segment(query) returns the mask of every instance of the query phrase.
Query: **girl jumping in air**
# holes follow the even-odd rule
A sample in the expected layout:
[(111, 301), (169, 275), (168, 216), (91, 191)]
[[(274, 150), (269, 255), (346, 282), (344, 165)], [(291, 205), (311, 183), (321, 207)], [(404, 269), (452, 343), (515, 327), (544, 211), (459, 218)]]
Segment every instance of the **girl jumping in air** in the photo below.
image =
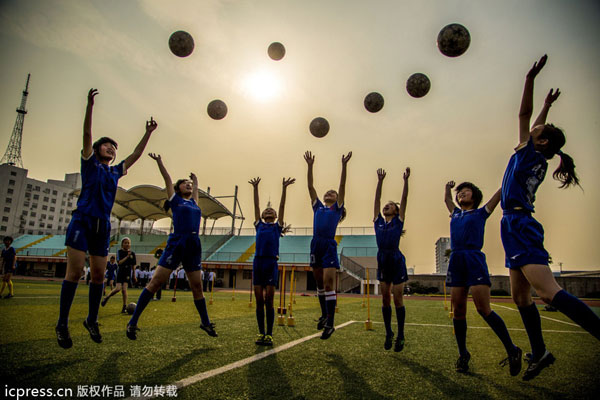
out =
[(451, 300), (454, 312), (453, 324), (459, 352), (459, 357), (456, 363), (456, 371), (463, 373), (468, 372), (470, 356), (466, 346), (466, 335), (467, 331), (466, 312), (469, 288), (478, 312), (502, 342), (507, 352), (507, 358), (501, 361), (500, 365), (510, 364), (510, 374), (515, 377), (520, 372), (522, 365), (521, 359), (522, 353), (521, 349), (514, 345), (504, 322), (500, 316), (490, 308), (490, 280), (485, 255), (481, 250), (484, 242), (485, 223), (500, 201), (500, 189), (496, 192), (483, 208), (478, 208), (483, 198), (481, 190), (470, 182), (461, 183), (456, 189), (456, 195), (455, 199), (459, 207), (453, 202), (451, 190), (455, 185), (454, 180), (446, 183), (444, 201), (451, 215), (450, 228), (451, 251), (445, 286), (451, 287)]
[(408, 194), (408, 180), (410, 176), (410, 167), (403, 173), (404, 187), (400, 204), (390, 201), (381, 209), (381, 196), (383, 183), (386, 173), (382, 168), (377, 170), (378, 181), (375, 194), (374, 209), (374, 227), (378, 249), (377, 258), (377, 278), (380, 282), (382, 293), (382, 310), (386, 333), (384, 345), (385, 350), (391, 349), (394, 335), (391, 325), (392, 314), (391, 303), (391, 294), (393, 294), (398, 326), (398, 335), (395, 342), (394, 351), (398, 352), (403, 349), (405, 340), (404, 334), (405, 312), (403, 301), (404, 284), (408, 280), (405, 257), (399, 249), (399, 244), (403, 231)]
[(208, 316), (205, 298), (203, 294), (201, 274), (201, 258), (202, 254), (201, 243), (198, 235), (201, 215), (201, 211), (198, 205), (198, 184), (196, 176), (191, 172), (189, 180), (185, 179), (178, 180), (174, 186), (160, 156), (151, 152), (149, 156), (156, 161), (161, 174), (165, 182), (168, 199), (165, 209), (172, 208), (174, 232), (169, 235), (166, 247), (159, 261), (151, 280), (141, 292), (134, 312), (127, 326), (126, 335), (130, 340), (137, 340), (137, 325), (139, 317), (154, 295), (168, 279), (172, 271), (182, 264), (186, 274), (193, 293), (194, 304), (201, 318), (200, 328), (209, 335), (216, 338), (217, 334)]
[(338, 223), (345, 217), (345, 210), (344, 205), (347, 164), (352, 155), (352, 151), (342, 157), (342, 169), (339, 188), (338, 192), (331, 190), (325, 192), (322, 203), (318, 198), (313, 183), (313, 166), (315, 158), (309, 150), (303, 155), (308, 167), (308, 189), (314, 214), (313, 225), (313, 237), (311, 241), (310, 258), (310, 263), (317, 286), (317, 291), (321, 309), (321, 316), (318, 321), (317, 329), (323, 329), (321, 339), (328, 339), (335, 330), (334, 325), (334, 317), (337, 297), (334, 288), (334, 282), (339, 263), (337, 252), (337, 243), (335, 239), (335, 234)]
[(532, 379), (556, 360), (546, 348), (542, 335), (541, 322), (538, 309), (531, 296), (531, 286), (543, 301), (553, 306), (600, 340), (600, 318), (584, 303), (561, 288), (557, 283), (548, 265), (548, 254), (543, 245), (544, 233), (542, 225), (533, 218), (535, 193), (547, 174), (548, 160), (558, 155), (560, 159), (560, 164), (553, 174), (553, 178), (561, 182), (561, 188), (579, 184), (573, 159), (560, 149), (566, 144), (565, 134), (552, 124), (545, 124), (549, 109), (559, 96), (561, 91), (551, 89), (546, 98), (541, 112), (531, 127), (530, 122), (533, 111), (534, 79), (548, 61), (545, 54), (527, 73), (519, 114), (519, 143), (510, 159), (503, 178), (501, 198), (503, 213), (501, 224), (501, 236), (506, 255), (506, 266), (510, 272), (511, 289), (513, 299), (518, 308), (530, 341), (532, 353), (525, 356), (529, 365), (523, 376), (524, 381)]
[(97, 89), (89, 89), (83, 131), (83, 147), (81, 153), (81, 167), (82, 189), (66, 234), (65, 244), (67, 248), (67, 271), (61, 290), (58, 322), (55, 328), (58, 344), (65, 349), (73, 346), (68, 327), (68, 321), (70, 310), (85, 263), (86, 253), (89, 252), (90, 258), (91, 281), (89, 285), (89, 305), (88, 316), (82, 323), (88, 331), (92, 340), (100, 344), (102, 340), (97, 321), (98, 312), (102, 296), (104, 279), (110, 240), (110, 216), (116, 194), (118, 181), (141, 156), (152, 133), (157, 127), (157, 123), (152, 119), (146, 122), (145, 133), (132, 154), (116, 166), (110, 166), (116, 157), (117, 143), (111, 138), (103, 137), (92, 143), (92, 114), (95, 97), (98, 93)]
[[(284, 221), (284, 212), (287, 187), (295, 182), (294, 178), (282, 179), (282, 194), (278, 214), (272, 207), (267, 207), (262, 213), (260, 212), (258, 186), (261, 179), (257, 177), (248, 181), (253, 187), (256, 236), (256, 249), (253, 264), (253, 282), (256, 301), (256, 315), (259, 331), (259, 336), (255, 344), (269, 346), (273, 345), (272, 333), (275, 313), (274, 314), (273, 301), (275, 287), (278, 281), (278, 271), (279, 239), (285, 226)], [(267, 326), (265, 331), (265, 310)]]

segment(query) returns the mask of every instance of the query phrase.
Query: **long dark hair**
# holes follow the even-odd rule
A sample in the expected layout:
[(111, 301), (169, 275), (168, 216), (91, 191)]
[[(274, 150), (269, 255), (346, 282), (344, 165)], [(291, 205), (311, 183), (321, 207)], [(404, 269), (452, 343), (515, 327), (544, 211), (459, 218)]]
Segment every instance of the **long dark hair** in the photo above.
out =
[[(182, 183), (188, 180), (186, 179), (178, 179), (174, 185), (174, 190), (176, 194), (181, 195), (181, 192), (179, 187), (181, 183)], [(168, 199), (164, 202), (163, 207), (166, 213), (167, 212), (168, 212), (170, 208), (170, 203)]]
[(548, 143), (545, 149), (541, 151), (542, 155), (547, 159), (552, 159), (557, 153), (561, 160), (559, 166), (553, 173), (553, 178), (561, 183), (560, 188), (566, 188), (572, 185), (576, 185), (580, 186), (578, 177), (575, 171), (575, 166), (573, 158), (560, 150), (566, 144), (566, 139), (562, 130), (552, 124), (546, 124), (543, 129), (540, 135), (540, 139), (547, 139)]

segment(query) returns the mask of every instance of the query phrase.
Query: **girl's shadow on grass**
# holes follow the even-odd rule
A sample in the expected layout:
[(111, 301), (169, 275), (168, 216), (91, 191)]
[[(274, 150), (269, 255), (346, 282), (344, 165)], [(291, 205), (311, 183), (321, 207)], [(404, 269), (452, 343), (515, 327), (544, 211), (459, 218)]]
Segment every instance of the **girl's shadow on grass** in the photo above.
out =
[(293, 399), (297, 400), (304, 399), (304, 396), (296, 396), (286, 377), (285, 371), (281, 367), (277, 358), (277, 354), (272, 354), (263, 359), (253, 363), (248, 366), (247, 380), (249, 392), (247, 396), (251, 399), (272, 399), (276, 398), (285, 399)]
[(328, 360), (327, 363), (332, 365), (338, 369), (343, 382), (343, 386), (345, 394), (339, 398), (353, 399), (355, 398), (362, 399), (392, 399), (372, 390), (361, 374), (350, 368), (344, 359), (340, 355), (333, 353), (327, 353)]

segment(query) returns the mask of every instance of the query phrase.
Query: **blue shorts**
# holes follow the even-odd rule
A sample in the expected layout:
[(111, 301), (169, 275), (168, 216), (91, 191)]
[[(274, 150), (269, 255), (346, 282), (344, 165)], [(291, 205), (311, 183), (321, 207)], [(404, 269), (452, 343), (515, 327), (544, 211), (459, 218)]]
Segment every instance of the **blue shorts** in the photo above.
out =
[(337, 243), (334, 239), (330, 239), (317, 237), (313, 237), (311, 241), (310, 250), (310, 266), (313, 268), (334, 268), (339, 269), (339, 262), (337, 252)]
[(253, 285), (265, 287), (266, 286), (278, 286), (278, 265), (276, 257), (255, 257), (253, 261)]
[(548, 265), (549, 255), (543, 246), (544, 232), (542, 225), (537, 221), (527, 212), (509, 212), (505, 211), (501, 221), (501, 237), (505, 252), (505, 263), (507, 268), (519, 268), (525, 265), (532, 264)]
[(404, 255), (397, 249), (393, 250), (379, 250), (377, 254), (377, 279), (381, 282), (396, 284), (404, 283), (408, 280), (406, 264)]
[(115, 280), (115, 276), (114, 272), (111, 274), (109, 274), (105, 276), (106, 280), (109, 281), (113, 281)]
[(451, 287), (467, 287), (479, 285), (484, 285), (491, 286), (488, 269), (484, 253), (478, 250), (453, 250), (450, 256), (449, 265), (446, 278), (446, 286)]
[(75, 211), (73, 214), (66, 233), (65, 245), (80, 251), (89, 252), (90, 255), (104, 257), (108, 255), (110, 243), (110, 232), (111, 226), (109, 220), (105, 220)]
[(170, 234), (167, 243), (167, 245), (162, 255), (159, 260), (158, 265), (162, 266), (169, 269), (174, 270), (181, 264), (186, 272), (192, 272), (201, 270), (201, 261), (202, 251), (200, 239), (197, 234)]

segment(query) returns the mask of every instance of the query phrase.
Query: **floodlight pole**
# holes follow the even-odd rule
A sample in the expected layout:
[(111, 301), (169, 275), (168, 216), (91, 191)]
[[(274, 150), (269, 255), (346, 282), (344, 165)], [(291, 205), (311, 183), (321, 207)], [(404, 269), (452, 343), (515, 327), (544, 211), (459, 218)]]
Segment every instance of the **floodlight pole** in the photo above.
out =
[[(207, 220), (208, 219), (204, 218), (202, 232), (202, 236), (206, 235), (205, 234)], [(207, 187), (207, 194), (210, 195), (210, 187)]]
[(236, 233), (234, 232), (235, 226), (235, 219), (236, 213), (237, 199), (238, 187), (236, 184), (235, 189), (234, 195), (233, 212), (232, 219), (231, 234), (233, 235)]

